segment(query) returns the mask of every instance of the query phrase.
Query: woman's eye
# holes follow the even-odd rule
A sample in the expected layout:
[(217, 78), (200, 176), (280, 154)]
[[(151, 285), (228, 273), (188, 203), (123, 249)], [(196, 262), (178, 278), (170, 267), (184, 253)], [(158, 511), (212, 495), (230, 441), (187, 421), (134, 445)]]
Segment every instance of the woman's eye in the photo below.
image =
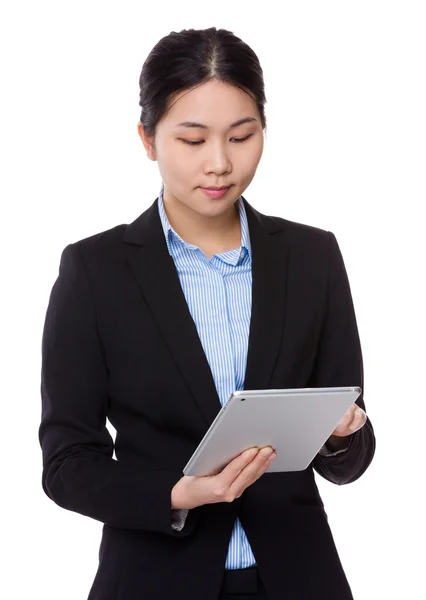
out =
[[(189, 145), (193, 145), (193, 146), (202, 144), (203, 142), (203, 140), (199, 141), (191, 141), (180, 138), (182, 139), (180, 140)], [(241, 143), (245, 141), (250, 138), (253, 134), (251, 134), (243, 138), (231, 138), (234, 139), (234, 143)]]

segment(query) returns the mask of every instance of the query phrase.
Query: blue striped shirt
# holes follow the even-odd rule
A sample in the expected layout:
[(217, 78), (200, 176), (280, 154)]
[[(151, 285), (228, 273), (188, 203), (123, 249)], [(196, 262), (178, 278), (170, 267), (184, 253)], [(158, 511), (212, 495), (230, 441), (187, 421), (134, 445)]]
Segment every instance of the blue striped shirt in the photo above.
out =
[[(252, 257), (247, 217), (242, 197), (237, 200), (241, 227), (241, 244), (239, 248), (213, 255), (210, 260), (197, 246), (185, 242), (172, 227), (165, 211), (162, 186), (159, 196), (158, 208), (168, 250), (174, 261), (182, 288), (210, 367), (222, 407), (232, 392), (242, 390), (245, 377), (251, 310), (252, 276)], [(238, 569), (250, 567), (256, 564), (255, 558), (241, 523), (237, 517), (231, 536), (224, 569)], [(184, 525), (188, 510), (174, 510), (172, 518), (172, 528), (181, 529)], [(346, 448), (331, 453), (324, 445), (319, 452), (327, 457), (345, 452)]]
[[(242, 198), (238, 200), (241, 228), (241, 247), (215, 255), (210, 259), (196, 246), (185, 242), (170, 225), (164, 206), (162, 188), (159, 196), (158, 207), (169, 253), (173, 257), (182, 288), (211, 370), (221, 405), (225, 403), (233, 391), (242, 390), (245, 376), (251, 309), (252, 272), (251, 265), (251, 248), (246, 214)], [(237, 519), (232, 532), (225, 569), (235, 569), (244, 568), (257, 564), (239, 518)]]

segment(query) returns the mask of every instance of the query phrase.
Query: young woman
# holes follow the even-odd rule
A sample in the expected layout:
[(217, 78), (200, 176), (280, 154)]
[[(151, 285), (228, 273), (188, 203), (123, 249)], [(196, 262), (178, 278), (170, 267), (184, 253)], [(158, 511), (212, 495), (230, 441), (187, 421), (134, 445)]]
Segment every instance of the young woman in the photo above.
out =
[[(223, 404), (234, 390), (358, 385), (363, 389), (362, 355), (350, 287), (337, 241), (332, 232), (260, 213), (242, 195), (253, 178), (262, 155), (266, 125), (263, 74), (255, 52), (229, 31), (213, 29), (174, 32), (159, 41), (144, 63), (140, 79), (141, 118), (137, 129), (150, 160), (157, 161), (163, 183), (158, 199), (129, 225), (120, 225), (64, 247), (58, 277), (53, 286), (47, 310), (42, 343), (42, 418), (39, 434), (43, 455), (43, 489), (56, 504), (104, 523), (97, 570), (88, 600), (216, 600), (225, 598), (282, 600), (348, 600), (353, 597), (337, 552), (313, 472), (338, 485), (354, 482), (367, 470), (375, 451), (375, 435), (361, 394), (306, 471), (265, 473), (274, 456), (270, 447), (242, 453), (219, 474), (211, 477), (183, 477), (183, 468)], [(107, 417), (117, 432), (115, 446), (106, 426)]]

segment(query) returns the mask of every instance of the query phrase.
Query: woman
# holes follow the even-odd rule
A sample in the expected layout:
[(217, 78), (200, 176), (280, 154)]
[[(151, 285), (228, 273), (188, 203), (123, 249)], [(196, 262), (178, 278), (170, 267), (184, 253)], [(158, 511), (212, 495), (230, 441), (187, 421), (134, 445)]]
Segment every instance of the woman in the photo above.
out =
[[(42, 383), (42, 420), (39, 433), (43, 456), (43, 489), (56, 504), (104, 523), (97, 570), (88, 600), (119, 600), (259, 598), (271, 600), (349, 599), (353, 597), (335, 547), (313, 471), (339, 486), (357, 480), (372, 462), (376, 440), (361, 394), (306, 471), (264, 474), (274, 457), (271, 447), (243, 453), (215, 477), (185, 477), (181, 471), (223, 404), (233, 390), (358, 385), (363, 389), (362, 356), (350, 288), (337, 240), (331, 232), (259, 213), (241, 196), (254, 177), (262, 152), (266, 124), (263, 74), (256, 54), (230, 31), (211, 29), (174, 32), (160, 40), (144, 63), (140, 79), (142, 115), (137, 129), (149, 158), (158, 162), (163, 184), (158, 199), (130, 225), (121, 225), (66, 246), (62, 253), (59, 274), (51, 293), (43, 332)], [(117, 430), (115, 445), (106, 427), (106, 417)]]

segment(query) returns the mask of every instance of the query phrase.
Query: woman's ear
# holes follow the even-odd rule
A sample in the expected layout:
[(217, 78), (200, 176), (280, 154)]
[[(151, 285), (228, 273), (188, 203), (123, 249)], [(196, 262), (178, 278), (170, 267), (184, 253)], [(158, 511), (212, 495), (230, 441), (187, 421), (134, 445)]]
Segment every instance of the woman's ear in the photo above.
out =
[(148, 158), (154, 161), (157, 160), (156, 156), (155, 145), (153, 136), (150, 136), (145, 133), (144, 128), (141, 122), (139, 121), (137, 126), (139, 135), (141, 139), (147, 153)]

